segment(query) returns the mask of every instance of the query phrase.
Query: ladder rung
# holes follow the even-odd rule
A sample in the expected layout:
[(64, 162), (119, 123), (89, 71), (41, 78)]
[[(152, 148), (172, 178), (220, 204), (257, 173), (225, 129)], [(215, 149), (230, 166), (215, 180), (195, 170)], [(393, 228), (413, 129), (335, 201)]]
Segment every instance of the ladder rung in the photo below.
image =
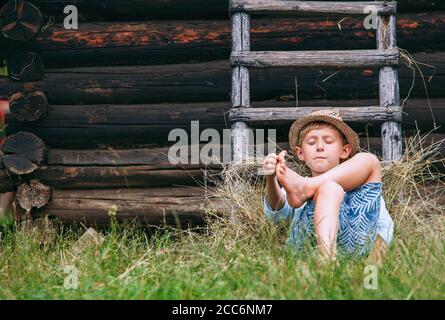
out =
[(310, 67), (345, 68), (368, 67), (376, 67), (394, 65), (399, 63), (399, 49), (386, 49), (384, 50), (342, 50), (320, 51), (233, 51), (231, 55), (231, 62), (232, 66), (242, 66), (258, 68), (275, 67)]
[[(247, 108), (232, 108), (230, 111), (230, 122), (244, 122), (253, 125), (268, 125), (272, 124), (277, 125), (286, 125), (301, 117), (309, 114), (314, 111), (322, 109), (328, 109), (331, 107), (305, 107), (291, 108), (287, 107), (275, 108), (258, 108), (251, 107)], [(337, 108), (344, 121), (354, 123), (380, 123), (389, 121), (402, 122), (402, 106), (396, 106), (385, 107), (375, 106), (367, 106), (365, 107), (347, 107)]]
[(373, 6), (376, 14), (385, 15), (391, 15), (396, 14), (397, 5), (395, 1), (387, 2), (382, 1), (374, 2), (370, 1), (366, 2), (324, 1), (288, 1), (266, 0), (230, 0), (230, 11), (234, 12), (239, 11), (258, 13), (279, 13), (292, 11), (294, 12), (340, 14), (354, 14), (361, 15), (370, 13), (369, 6)]

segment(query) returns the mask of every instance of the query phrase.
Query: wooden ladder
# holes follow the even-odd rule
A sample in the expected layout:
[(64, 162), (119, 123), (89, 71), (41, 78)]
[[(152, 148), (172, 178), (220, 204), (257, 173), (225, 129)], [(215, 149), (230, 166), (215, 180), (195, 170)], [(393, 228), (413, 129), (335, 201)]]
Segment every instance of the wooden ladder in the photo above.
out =
[[(250, 93), (249, 68), (300, 67), (354, 68), (369, 67), (379, 67), (379, 94), (380, 104), (376, 106), (350, 107), (338, 108), (345, 122), (366, 123), (381, 123), (382, 153), (384, 161), (400, 160), (402, 153), (402, 133), (401, 129), (402, 111), (400, 100), (397, 66), (399, 62), (399, 51), (396, 45), (396, 2), (377, 1), (373, 2), (344, 2), (253, 0), (231, 0), (229, 7), (232, 23), (232, 50), (230, 59), (232, 67), (232, 82), (230, 119), (232, 144), (232, 164), (239, 164), (247, 159), (249, 147), (249, 126), (266, 122), (275, 125), (287, 124), (300, 117), (320, 108), (313, 107), (293, 108), (250, 108)], [(293, 51), (250, 51), (250, 14), (294, 12), (359, 15), (367, 15), (366, 10), (371, 4), (377, 15), (377, 50)]]

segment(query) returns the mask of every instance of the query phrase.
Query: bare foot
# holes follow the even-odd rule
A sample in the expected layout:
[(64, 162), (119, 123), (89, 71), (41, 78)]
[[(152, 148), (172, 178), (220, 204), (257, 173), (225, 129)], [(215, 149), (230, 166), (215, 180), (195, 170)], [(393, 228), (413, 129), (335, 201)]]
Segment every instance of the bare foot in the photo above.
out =
[(301, 206), (309, 199), (314, 195), (314, 192), (308, 183), (308, 178), (303, 177), (298, 174), (286, 166), (285, 161), (280, 161), (276, 167), (276, 175), (279, 182), (283, 187), (286, 190), (288, 203), (293, 207), (296, 208)]

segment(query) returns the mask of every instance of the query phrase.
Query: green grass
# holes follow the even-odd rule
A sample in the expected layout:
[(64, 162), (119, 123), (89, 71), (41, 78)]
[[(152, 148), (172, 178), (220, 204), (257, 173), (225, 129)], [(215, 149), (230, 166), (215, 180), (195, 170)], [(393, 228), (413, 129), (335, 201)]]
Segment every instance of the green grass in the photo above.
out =
[[(366, 260), (340, 258), (338, 266), (318, 267), (314, 256), (296, 257), (283, 249), (283, 232), (266, 227), (257, 234), (234, 236), (221, 226), (206, 232), (178, 232), (166, 230), (148, 233), (134, 228), (116, 226), (106, 231), (104, 243), (86, 249), (78, 256), (73, 255), (71, 248), (82, 232), (82, 229), (69, 228), (57, 234), (53, 242), (42, 247), (39, 243), (40, 233), (35, 230), (3, 230), (1, 237), (0, 270), (0, 299), (250, 299), (254, 298), (263, 299), (443, 299), (445, 295), (445, 239), (438, 232), (431, 230), (426, 226), (415, 234), (404, 232), (403, 226), (399, 227), (385, 263), (378, 270), (378, 286), (377, 290), (365, 289), (364, 284)], [(64, 288), (64, 265), (74, 265), (78, 271), (78, 289), (68, 289)]]
[[(18, 226), (10, 221), (0, 221), (0, 299), (445, 299), (445, 206), (439, 202), (445, 190), (445, 176), (433, 167), (436, 163), (444, 166), (445, 162), (439, 151), (444, 140), (424, 149), (425, 137), (418, 136), (407, 142), (402, 160), (385, 167), (383, 178), (386, 204), (395, 224), (394, 240), (383, 263), (377, 270), (377, 289), (367, 289), (367, 260), (339, 257), (338, 265), (318, 265), (315, 249), (302, 256), (296, 256), (284, 249), (289, 226), (276, 226), (266, 220), (262, 210), (262, 198), (264, 194), (264, 181), (256, 179), (248, 170), (230, 167), (221, 174), (222, 179), (215, 196), (235, 206), (231, 216), (213, 218), (201, 232), (163, 228), (147, 231), (114, 223), (104, 234), (104, 240), (101, 244), (87, 246), (79, 253), (72, 249), (85, 229), (65, 226), (53, 233), (43, 233), (36, 228)], [(78, 289), (66, 288), (64, 284), (68, 275), (64, 271), (67, 266), (74, 266), (78, 272)], [(435, 190), (425, 189), (432, 181), (438, 186)], [(41, 245), (42, 237), (50, 240)]]

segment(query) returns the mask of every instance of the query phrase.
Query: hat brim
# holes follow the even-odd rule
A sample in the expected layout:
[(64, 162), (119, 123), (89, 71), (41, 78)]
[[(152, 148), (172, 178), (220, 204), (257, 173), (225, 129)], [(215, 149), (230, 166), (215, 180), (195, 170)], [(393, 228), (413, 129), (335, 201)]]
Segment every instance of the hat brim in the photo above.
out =
[(330, 124), (337, 128), (339, 131), (343, 133), (346, 139), (347, 143), (351, 145), (352, 149), (350, 156), (352, 156), (359, 151), (360, 141), (358, 134), (345, 123), (341, 120), (327, 115), (308, 115), (297, 120), (293, 123), (289, 131), (289, 142), (292, 152), (298, 144), (299, 136), (302, 129), (307, 125), (313, 122), (317, 122), (322, 121)]

